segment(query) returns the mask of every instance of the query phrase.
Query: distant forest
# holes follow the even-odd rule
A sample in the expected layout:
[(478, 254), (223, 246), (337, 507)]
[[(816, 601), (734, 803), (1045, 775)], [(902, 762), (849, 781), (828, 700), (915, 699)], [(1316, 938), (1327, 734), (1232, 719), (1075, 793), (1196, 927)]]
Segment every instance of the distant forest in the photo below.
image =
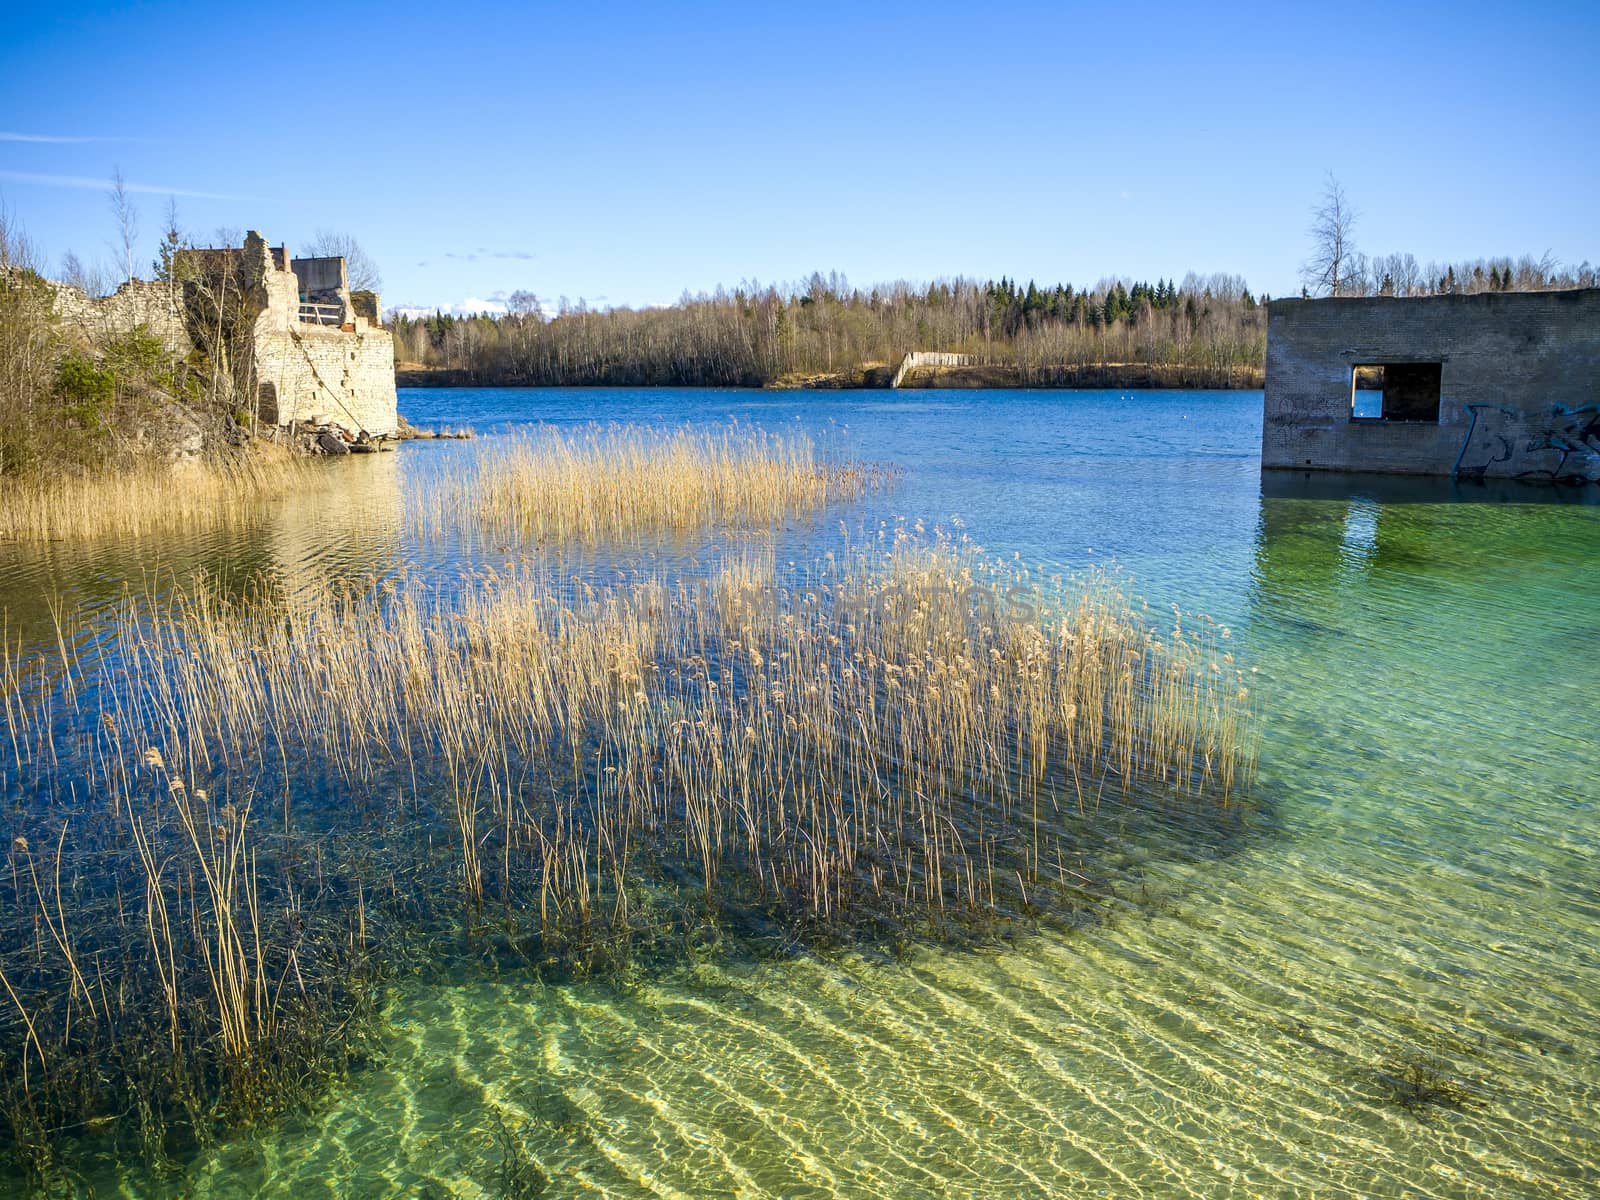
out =
[(816, 275), (796, 286), (750, 285), (682, 298), (676, 305), (661, 308), (595, 310), (563, 303), (555, 316), (547, 318), (534, 296), (517, 292), (506, 315), (394, 317), (397, 361), (458, 373), (479, 382), (548, 385), (760, 386), (786, 382), (860, 383), (876, 369), (890, 371), (908, 351), (931, 350), (969, 354), (979, 364), (1013, 367), (1022, 383), (1053, 383), (1065, 368), (1140, 363), (1191, 368), (1195, 381), (1246, 376), (1264, 360), (1265, 313), (1242, 279), (1233, 276), (1189, 277), (1181, 283), (1108, 281), (1093, 289), (960, 279), (923, 286), (899, 283), (858, 290), (838, 275)]
[[(1188, 275), (1181, 282), (1104, 280), (1092, 287), (959, 279), (924, 285), (902, 283), (855, 289), (841, 276), (818, 274), (792, 285), (745, 284), (711, 294), (685, 295), (673, 306), (642, 309), (595, 309), (563, 302), (553, 317), (531, 292), (513, 293), (506, 314), (395, 316), (390, 321), (405, 382), (426, 381), (418, 367), (456, 383), (547, 385), (610, 385), (761, 386), (786, 383), (851, 384), (883, 382), (906, 352), (918, 350), (963, 353), (1008, 383), (1039, 386), (1110, 377), (1180, 386), (1259, 386), (1265, 360), (1265, 296), (1255, 297), (1239, 275)], [(1426, 295), (1595, 286), (1593, 269), (1562, 270), (1547, 260), (1497, 258), (1464, 263), (1420, 266), (1410, 254), (1359, 259), (1343, 280), (1341, 295)]]

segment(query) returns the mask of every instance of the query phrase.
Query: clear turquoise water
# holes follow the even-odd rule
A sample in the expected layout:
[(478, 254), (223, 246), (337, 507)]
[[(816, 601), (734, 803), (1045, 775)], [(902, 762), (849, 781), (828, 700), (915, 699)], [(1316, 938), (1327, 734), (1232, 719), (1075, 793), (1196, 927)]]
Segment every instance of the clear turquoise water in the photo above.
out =
[[(495, 1195), (507, 1145), (543, 1165), (552, 1195), (687, 1196), (1580, 1196), (1600, 1194), (1600, 878), (1594, 690), (1600, 681), (1600, 510), (1593, 495), (1348, 479), (1268, 480), (1258, 473), (1259, 393), (812, 393), (426, 390), (401, 396), (411, 419), (499, 427), (516, 422), (749, 420), (775, 430), (795, 421), (857, 454), (903, 465), (903, 487), (784, 533), (791, 556), (806, 556), (845, 523), (956, 516), (988, 550), (1054, 571), (1115, 563), (1152, 604), (1203, 610), (1231, 627), (1266, 712), (1257, 811), (1247, 837), (1187, 853), (1133, 838), (1104, 920), (985, 951), (918, 948), (897, 961), (845, 953), (755, 963), (715, 954), (630, 984), (542, 986), (523, 974), (399, 986), (379, 1062), (342, 1083), (323, 1109), (261, 1137), (211, 1150), (159, 1189), (179, 1195)], [(330, 493), (194, 541), (0, 550), (0, 600), (25, 638), (43, 627), (49, 593), (100, 604), (153, 569), (292, 583), (304, 570), (368, 579), (410, 564), (441, 572), (472, 561), (468, 549), (418, 545), (405, 516), (408, 500), (447, 456), (477, 453), (474, 443), (416, 443), (393, 455), (336, 465)], [(1415, 1081), (1451, 1080), (1458, 1103), (1402, 1104)], [(149, 1182), (100, 1163), (98, 1192), (152, 1194)]]

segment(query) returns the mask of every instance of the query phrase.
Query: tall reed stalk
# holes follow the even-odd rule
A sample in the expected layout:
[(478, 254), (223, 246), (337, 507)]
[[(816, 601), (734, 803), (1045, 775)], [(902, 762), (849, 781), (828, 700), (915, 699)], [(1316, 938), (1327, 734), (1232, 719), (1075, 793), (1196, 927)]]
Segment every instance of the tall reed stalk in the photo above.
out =
[(483, 448), (473, 473), (437, 493), (425, 518), (432, 529), (479, 529), (496, 538), (517, 537), (547, 542), (600, 540), (647, 531), (685, 531), (712, 525), (772, 525), (791, 515), (818, 510), (831, 503), (852, 500), (893, 474), (892, 468), (836, 459), (822, 452), (808, 434), (794, 432), (778, 435), (739, 425), (660, 431), (638, 425), (614, 425), (569, 431), (551, 428), (513, 436)]
[(149, 463), (91, 474), (42, 477), (0, 477), (0, 541), (49, 541), (73, 538), (138, 536), (153, 531), (207, 525), (252, 514), (264, 502), (315, 483), (318, 466), (264, 445), (235, 460), (170, 465)]
[[(792, 937), (937, 935), (1077, 908), (1103, 809), (1218, 814), (1249, 793), (1256, 759), (1254, 706), (1227, 631), (1179, 613), (1159, 627), (1104, 574), (1049, 587), (961, 542), (902, 529), (852, 543), (810, 566), (780, 568), (770, 542), (722, 552), (705, 575), (641, 574), (603, 585), (538, 565), (354, 593), (294, 580), (270, 595), (229, 600), (203, 585), (129, 599), (97, 640), (64, 616), (58, 655), (28, 655), (0, 636), (0, 830), (9, 845), (0, 890), (0, 1109), (16, 1156), (42, 1171), (57, 1129), (107, 1129), (153, 1155), (276, 1112), (341, 1063), (375, 997), (375, 967), (476, 939), (529, 961), (580, 971), (689, 939), (708, 921)], [(829, 467), (803, 446), (739, 432), (646, 439), (635, 431), (596, 431), (512, 446), (485, 467), (470, 500), (487, 524), (552, 539), (776, 519), (868, 485), (865, 470)], [(65, 647), (97, 645), (99, 657), (79, 662)]]

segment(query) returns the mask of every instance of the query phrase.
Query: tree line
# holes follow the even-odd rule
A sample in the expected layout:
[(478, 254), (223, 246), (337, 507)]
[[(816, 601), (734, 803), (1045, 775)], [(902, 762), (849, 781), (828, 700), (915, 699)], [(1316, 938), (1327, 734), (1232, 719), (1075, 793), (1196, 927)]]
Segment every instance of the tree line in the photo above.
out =
[(1524, 292), (1596, 287), (1600, 272), (1587, 261), (1573, 268), (1563, 267), (1552, 255), (1482, 258), (1458, 262), (1420, 264), (1411, 253), (1394, 253), (1369, 257), (1358, 249), (1354, 233), (1359, 215), (1338, 179), (1329, 171), (1320, 200), (1312, 209), (1312, 221), (1307, 231), (1311, 241), (1311, 254), (1302, 265), (1302, 296), (1330, 296), (1334, 297), (1462, 295), (1489, 292)]
[(540, 385), (625, 385), (754, 386), (824, 377), (858, 383), (873, 369), (890, 369), (910, 350), (936, 350), (970, 355), (977, 364), (1013, 368), (1023, 382), (1050, 382), (1060, 370), (1133, 364), (1179, 369), (1197, 383), (1246, 377), (1264, 361), (1265, 327), (1263, 305), (1238, 276), (1220, 275), (1156, 281), (1103, 280), (1092, 287), (959, 278), (922, 285), (900, 282), (861, 290), (840, 276), (817, 274), (791, 285), (741, 284), (658, 308), (597, 310), (563, 302), (552, 316), (527, 292), (516, 293), (507, 313), (467, 315), (394, 316), (390, 322), (400, 363), (449, 370), (477, 382)]
[[(901, 282), (856, 289), (841, 275), (815, 273), (797, 284), (763, 285), (751, 282), (691, 296), (665, 307), (596, 309), (563, 301), (550, 313), (531, 292), (515, 292), (505, 313), (396, 315), (389, 319), (401, 368), (447, 371), (452, 382), (548, 386), (763, 386), (778, 383), (869, 383), (891, 371), (908, 351), (929, 350), (966, 354), (981, 366), (1003, 369), (997, 380), (1043, 386), (1106, 377), (1188, 386), (1257, 386), (1265, 369), (1265, 296), (1256, 297), (1238, 275), (1220, 274), (1148, 281), (1109, 278), (1087, 287), (959, 278), (923, 285)], [(1347, 243), (1337, 263), (1337, 290), (1326, 282), (1301, 294), (1415, 296), (1596, 287), (1596, 270), (1587, 263), (1568, 269), (1547, 256), (1497, 257), (1424, 265), (1408, 253), (1366, 257)]]

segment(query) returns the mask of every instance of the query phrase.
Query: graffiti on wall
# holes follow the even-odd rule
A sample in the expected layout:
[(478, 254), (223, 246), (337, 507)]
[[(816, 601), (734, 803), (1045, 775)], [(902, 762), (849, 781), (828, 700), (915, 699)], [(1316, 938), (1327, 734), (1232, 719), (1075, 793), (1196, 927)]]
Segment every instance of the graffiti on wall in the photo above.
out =
[(1455, 466), (1455, 475), (1469, 479), (1489, 476), (1566, 481), (1600, 481), (1600, 408), (1593, 404), (1575, 410), (1559, 404), (1542, 411), (1522, 411), (1489, 404), (1468, 405), (1473, 419)]

